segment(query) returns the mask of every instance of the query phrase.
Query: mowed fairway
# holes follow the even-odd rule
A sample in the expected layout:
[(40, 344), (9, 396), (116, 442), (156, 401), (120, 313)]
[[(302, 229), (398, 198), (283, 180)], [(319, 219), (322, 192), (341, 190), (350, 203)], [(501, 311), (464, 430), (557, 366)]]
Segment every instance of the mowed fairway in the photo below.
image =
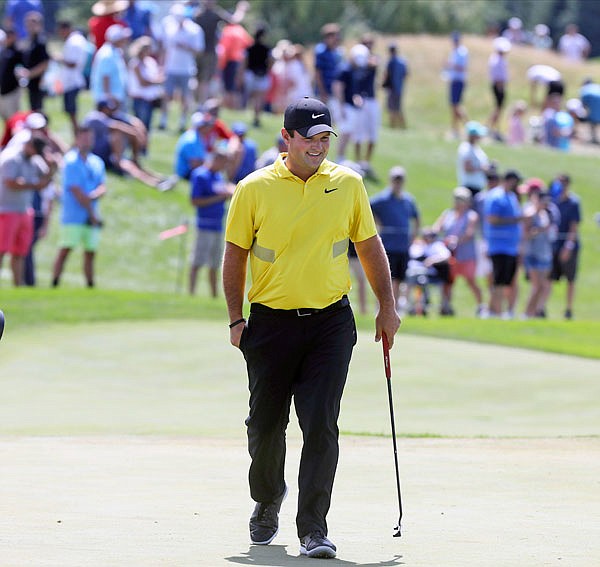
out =
[[(322, 563), (299, 557), (294, 524), (299, 435), (295, 421), (291, 422), (287, 478), (292, 490), (282, 510), (281, 531), (273, 546), (262, 548), (248, 546), (247, 521), (251, 508), (246, 481), (248, 463), (243, 422), (247, 407), (246, 380), (242, 356), (228, 345), (226, 329), (219, 322), (157, 321), (48, 326), (8, 332), (0, 346), (0, 452), (3, 461), (0, 476), (0, 565), (5, 566), (124, 566), (313, 565)], [(403, 538), (392, 539), (392, 529), (398, 515), (386, 390), (380, 348), (368, 333), (360, 333), (342, 409), (342, 453), (330, 518), (330, 535), (339, 546), (338, 565), (487, 566), (588, 566), (600, 564), (599, 520), (600, 494), (600, 416), (598, 411), (600, 362), (538, 352), (400, 335), (392, 352), (393, 379), (398, 433), (407, 436), (398, 439), (405, 512)]]

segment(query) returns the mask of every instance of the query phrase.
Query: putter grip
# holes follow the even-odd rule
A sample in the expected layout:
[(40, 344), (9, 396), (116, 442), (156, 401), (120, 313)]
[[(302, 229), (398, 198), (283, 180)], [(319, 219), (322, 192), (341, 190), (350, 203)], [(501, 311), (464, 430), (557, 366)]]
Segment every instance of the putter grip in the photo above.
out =
[(383, 353), (385, 373), (387, 380), (391, 379), (391, 369), (389, 353), (389, 342), (386, 334), (382, 332), (382, 341)]

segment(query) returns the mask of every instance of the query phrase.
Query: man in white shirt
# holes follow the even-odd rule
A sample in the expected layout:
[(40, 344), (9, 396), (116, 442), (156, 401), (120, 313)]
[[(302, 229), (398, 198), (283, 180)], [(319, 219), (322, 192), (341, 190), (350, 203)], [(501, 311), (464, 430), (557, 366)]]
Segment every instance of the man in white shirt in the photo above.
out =
[(73, 29), (70, 21), (62, 21), (58, 23), (57, 32), (59, 36), (64, 42), (62, 54), (57, 59), (61, 64), (61, 70), (60, 77), (63, 89), (64, 107), (64, 111), (69, 115), (74, 135), (77, 128), (77, 99), (80, 90), (85, 87), (84, 69), (88, 58), (87, 41), (81, 33)]
[(580, 62), (586, 59), (590, 52), (591, 46), (589, 41), (582, 34), (578, 33), (578, 26), (574, 24), (568, 24), (565, 29), (565, 34), (560, 38), (558, 47), (560, 53), (572, 62)]
[(166, 96), (163, 103), (159, 129), (165, 129), (168, 112), (168, 105), (173, 99), (175, 91), (179, 91), (181, 98), (181, 110), (179, 128), (181, 132), (185, 131), (189, 103), (190, 87), (190, 80), (195, 77), (197, 73), (196, 59), (205, 49), (204, 33), (202, 28), (190, 19), (191, 13), (186, 12), (186, 7), (181, 3), (176, 3), (171, 7), (170, 14), (162, 20), (161, 51), (164, 55), (164, 68), (166, 77), (165, 88)]

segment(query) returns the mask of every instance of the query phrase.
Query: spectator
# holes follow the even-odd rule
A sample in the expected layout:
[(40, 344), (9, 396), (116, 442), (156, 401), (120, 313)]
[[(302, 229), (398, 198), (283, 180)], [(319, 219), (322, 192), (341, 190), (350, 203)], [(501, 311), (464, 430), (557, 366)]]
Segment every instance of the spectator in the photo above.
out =
[(20, 88), (19, 81), (16, 74), (16, 68), (23, 63), (23, 54), (16, 46), (16, 33), (11, 29), (7, 30), (4, 45), (0, 50), (0, 116), (6, 121), (13, 115), (20, 110)]
[(492, 137), (498, 141), (504, 141), (499, 129), (501, 113), (503, 109), (506, 93), (506, 85), (508, 81), (508, 65), (506, 59), (506, 54), (511, 50), (511, 43), (504, 37), (499, 37), (494, 40), (494, 51), (491, 55), (488, 61), (488, 69), (491, 88), (494, 98), (494, 108), (489, 120), (489, 125)]
[(458, 184), (467, 188), (472, 192), (473, 198), (479, 192), (485, 188), (487, 184), (486, 172), (489, 166), (489, 160), (487, 155), (484, 150), (480, 147), (479, 143), (482, 137), (486, 135), (487, 129), (479, 123), (475, 121), (470, 121), (466, 125), (467, 140), (462, 142), (459, 146), (457, 157), (457, 176)]
[(55, 164), (49, 167), (41, 156), (46, 143), (40, 138), (32, 137), (24, 145), (4, 150), (0, 155), (0, 270), (3, 258), (7, 254), (11, 254), (11, 266), (14, 286), (19, 286), (23, 285), (24, 266), (25, 258), (29, 252), (33, 236), (33, 212), (31, 208), (33, 192), (40, 191), (48, 186), (56, 170)]
[(553, 264), (551, 278), (555, 282), (564, 277), (567, 281), (566, 300), (566, 306), (563, 316), (568, 320), (573, 318), (573, 306), (575, 291), (575, 284), (577, 272), (580, 248), (579, 233), (579, 225), (581, 221), (580, 201), (578, 196), (570, 192), (571, 180), (570, 176), (564, 174), (559, 177), (559, 184), (556, 194), (555, 201), (560, 213), (560, 219), (557, 237), (553, 245)]
[[(334, 90), (339, 102), (339, 127), (340, 137), (337, 150), (338, 156), (338, 162), (343, 161), (347, 144), (352, 140), (355, 144), (357, 161), (365, 172), (369, 176), (369, 163), (378, 132), (379, 120), (379, 108), (374, 98), (375, 78), (375, 68), (370, 58), (370, 52), (364, 44), (357, 44), (351, 49), (349, 61), (343, 65), (334, 85)], [(360, 157), (360, 143), (368, 141), (366, 159), (361, 164)]]
[(229, 145), (231, 153), (231, 157), (227, 169), (229, 178), (236, 184), (243, 179), (249, 174), (256, 170), (256, 165), (258, 146), (254, 140), (247, 138), (247, 127), (244, 123), (238, 122), (232, 125), (232, 130), (235, 136), (230, 140)]
[(409, 74), (407, 62), (405, 58), (398, 55), (397, 44), (393, 43), (388, 46), (389, 57), (382, 86), (387, 90), (387, 108), (389, 116), (389, 122), (390, 128), (406, 128), (406, 123), (402, 107), (402, 98), (404, 90), (404, 83)]
[(405, 312), (407, 303), (405, 279), (409, 256), (409, 248), (420, 227), (420, 215), (414, 197), (410, 194), (404, 191), (404, 187), (406, 175), (404, 167), (394, 165), (389, 172), (389, 186), (371, 199), (371, 206), (388, 259), (390, 265), (393, 290), (396, 307), (399, 312)]
[(246, 51), (253, 44), (253, 39), (241, 24), (232, 22), (226, 24), (222, 30), (218, 46), (218, 51), (224, 90), (224, 107), (231, 109), (239, 109), (241, 105), (240, 102), (240, 89), (237, 87), (243, 82), (239, 79), (240, 67), (244, 60)]
[(164, 91), (163, 86), (165, 79), (156, 59), (152, 55), (152, 39), (148, 36), (141, 36), (131, 44), (129, 51), (130, 59), (128, 63), (128, 94), (132, 101), (134, 115), (141, 120), (148, 132), (151, 130), (152, 118), (155, 107), (163, 103)]
[(106, 30), (106, 41), (96, 54), (93, 61), (91, 72), (91, 82), (90, 87), (93, 99), (96, 104), (101, 100), (108, 98), (115, 100), (123, 108), (127, 108), (127, 67), (123, 53), (123, 49), (128, 42), (131, 35), (130, 29), (116, 24)]
[(168, 106), (174, 99), (175, 92), (179, 93), (181, 101), (181, 110), (179, 120), (179, 130), (182, 134), (185, 130), (190, 100), (190, 82), (197, 74), (196, 59), (204, 51), (204, 37), (202, 29), (188, 17), (185, 7), (182, 3), (176, 3), (171, 7), (169, 15), (164, 18), (162, 24), (161, 50), (164, 54), (164, 71), (166, 76), (165, 89), (166, 96), (163, 100), (159, 129), (164, 130), (167, 124)]
[(439, 239), (436, 231), (431, 227), (423, 227), (422, 238), (415, 238), (409, 249), (409, 259), (407, 271), (407, 278), (410, 288), (416, 287), (421, 295), (413, 301), (409, 312), (412, 316), (418, 314), (427, 315), (427, 306), (429, 301), (428, 283), (441, 283), (441, 295), (440, 316), (453, 316), (454, 312), (450, 304), (449, 291), (451, 283), (450, 265), (451, 253), (445, 244)]
[(548, 97), (548, 104), (543, 114), (544, 132), (544, 138), (546, 145), (556, 149), (567, 151), (570, 146), (570, 140), (574, 125), (574, 120), (567, 112), (562, 111), (562, 96), (558, 94), (553, 94)]
[(475, 298), (477, 307), (476, 315), (480, 316), (484, 315), (486, 311), (483, 301), (481, 290), (476, 281), (476, 272), (477, 254), (475, 236), (479, 215), (471, 208), (472, 198), (470, 190), (464, 187), (458, 187), (453, 190), (454, 204), (452, 209), (445, 210), (435, 222), (432, 229), (441, 235), (447, 248), (452, 252), (453, 260), (450, 266), (450, 276), (445, 293), (448, 313), (441, 314), (454, 314), (451, 306), (452, 290), (455, 280), (460, 276), (464, 277)]
[(209, 284), (212, 297), (218, 297), (217, 277), (219, 268), (222, 263), (223, 247), (223, 219), (225, 212), (225, 202), (232, 197), (235, 188), (233, 184), (227, 182), (223, 174), (227, 167), (228, 151), (226, 146), (218, 146), (207, 160), (206, 164), (193, 170), (191, 177), (191, 203), (196, 209), (197, 238), (191, 261), (189, 291), (191, 295), (195, 295), (198, 271), (204, 266), (209, 266)]
[(289, 104), (304, 97), (310, 97), (312, 93), (311, 79), (310, 74), (304, 62), (304, 48), (301, 44), (288, 45), (284, 51), (285, 67), (285, 79), (287, 87), (286, 99)]
[(15, 31), (17, 40), (23, 40), (27, 38), (28, 34), (25, 21), (27, 13), (34, 12), (40, 14), (43, 19), (44, 11), (43, 1), (39, 0), (7, 0), (5, 7), (5, 11), (3, 25), (6, 30), (11, 29)]
[(559, 39), (558, 48), (559, 52), (568, 60), (575, 63), (584, 61), (589, 56), (591, 49), (590, 43), (586, 37), (579, 33), (577, 24), (568, 24), (565, 29), (565, 34)]
[[(113, 99), (101, 99), (94, 110), (88, 113), (84, 118), (83, 122), (86, 130), (90, 129), (94, 132), (91, 151), (103, 160), (106, 169), (119, 175), (129, 175), (147, 185), (163, 192), (172, 189), (178, 179), (174, 177), (165, 177), (140, 167), (139, 156), (142, 147), (145, 142), (145, 132), (127, 122), (130, 116), (117, 113), (117, 105)], [(132, 159), (124, 158), (124, 151), (128, 145), (132, 151)]]
[(371, 166), (371, 160), (378, 137), (380, 125), (380, 110), (379, 103), (375, 95), (377, 60), (364, 44), (357, 44), (351, 50), (350, 56), (353, 62), (353, 78), (355, 82), (355, 91), (353, 95), (353, 102), (356, 109), (353, 130), (350, 137), (355, 146), (355, 158), (365, 173), (366, 178), (376, 179), (375, 174)]
[(57, 33), (64, 43), (61, 55), (55, 58), (61, 63), (61, 71), (60, 75), (63, 88), (63, 93), (64, 111), (69, 117), (74, 137), (77, 130), (78, 123), (77, 118), (77, 113), (78, 107), (77, 102), (79, 93), (86, 85), (84, 74), (84, 69), (88, 58), (87, 41), (79, 31), (74, 30), (70, 21), (60, 21), (57, 27)]
[(253, 45), (249, 46), (246, 52), (245, 65), (245, 88), (247, 96), (254, 112), (254, 126), (260, 127), (260, 117), (264, 107), (265, 101), (265, 95), (269, 87), (269, 70), (271, 63), (271, 50), (269, 46), (265, 44), (264, 39), (266, 32), (266, 28), (260, 26), (255, 33)]
[(92, 152), (94, 144), (94, 130), (84, 124), (76, 134), (75, 147), (65, 155), (63, 175), (63, 186), (61, 228), (61, 234), (58, 254), (54, 262), (52, 287), (58, 287), (65, 263), (72, 249), (82, 245), (84, 252), (83, 270), (87, 287), (92, 288), (95, 284), (94, 262), (99, 243), (102, 221), (99, 212), (99, 201), (106, 193), (105, 166), (102, 159)]
[[(562, 95), (564, 91), (564, 87), (560, 71), (548, 65), (537, 64), (528, 68), (527, 73), (527, 78), (530, 84), (530, 104), (535, 107), (544, 108), (548, 97), (552, 94), (557, 93)], [(537, 101), (537, 93), (538, 85), (543, 85), (546, 90), (543, 101)]]
[(26, 79), (30, 106), (31, 110), (36, 111), (42, 110), (45, 93), (41, 87), (42, 78), (48, 67), (50, 59), (46, 47), (46, 41), (43, 35), (43, 17), (38, 11), (33, 11), (26, 14), (25, 19), (25, 26), (28, 34), (26, 46), (23, 51), (23, 62), (24, 68), (21, 72), (22, 76)]
[(143, 36), (153, 36), (152, 27), (152, 13), (151, 9), (143, 5), (144, 3), (137, 0), (129, 0), (129, 5), (126, 10), (122, 15), (124, 21), (131, 30), (131, 39), (134, 41)]
[(580, 90), (580, 96), (581, 102), (586, 111), (586, 121), (588, 122), (590, 129), (590, 142), (597, 145), (599, 142), (597, 134), (597, 126), (600, 122), (600, 84), (594, 83), (589, 79), (584, 82), (584, 83)]
[(189, 179), (192, 171), (203, 164), (207, 154), (207, 148), (202, 138), (211, 131), (214, 121), (213, 117), (207, 114), (200, 112), (195, 112), (191, 118), (191, 128), (182, 134), (177, 142), (175, 150), (175, 172), (180, 178)]
[(446, 65), (445, 72), (449, 82), (449, 97), (451, 109), (451, 124), (453, 136), (458, 139), (460, 125), (467, 119), (461, 103), (466, 83), (469, 54), (467, 47), (461, 44), (461, 37), (460, 33), (456, 31), (452, 33), (452, 39), (453, 47)]
[(126, 23), (123, 19), (123, 14), (129, 5), (129, 0), (100, 0), (93, 4), (91, 9), (93, 15), (88, 22), (88, 27), (97, 51), (104, 45), (106, 32), (108, 28), (114, 25), (119, 25), (123, 27), (127, 27)]
[(534, 28), (534, 32), (531, 41), (532, 46), (537, 49), (544, 50), (551, 50), (553, 43), (552, 39), (550, 35), (550, 30), (548, 26), (544, 24), (537, 24)]
[(216, 0), (204, 0), (200, 11), (195, 18), (195, 22), (201, 27), (204, 33), (205, 43), (205, 50), (198, 56), (196, 61), (198, 70), (198, 82), (197, 101), (202, 104), (210, 96), (216, 96), (217, 92), (210, 92), (210, 83), (215, 77), (217, 66), (217, 58), (218, 28), (221, 23), (240, 23), (244, 18), (249, 6), (247, 1), (241, 1), (237, 3), (235, 12), (231, 14), (216, 4)]
[(502, 38), (507, 39), (510, 43), (515, 45), (520, 44), (526, 43), (526, 34), (523, 28), (523, 24), (521, 19), (517, 17), (511, 17), (508, 21), (508, 26), (502, 34)]
[(337, 101), (334, 96), (333, 89), (333, 84), (339, 73), (342, 62), (342, 56), (340, 50), (340, 28), (338, 24), (334, 23), (327, 23), (321, 29), (322, 42), (316, 45), (314, 50), (315, 58), (315, 91), (318, 98), (327, 104), (334, 100), (333, 110), (337, 108)]
[(524, 120), (527, 109), (527, 103), (523, 100), (519, 100), (514, 104), (509, 116), (508, 133), (507, 140), (508, 144), (513, 146), (525, 143), (526, 139), (526, 129)]
[(223, 120), (219, 118), (221, 103), (220, 99), (208, 99), (202, 107), (202, 110), (212, 118), (212, 126), (210, 130), (202, 129), (202, 141), (204, 142), (207, 152), (212, 152), (218, 142), (224, 140), (229, 140), (235, 135)]
[[(519, 250), (519, 245), (521, 238), (521, 223), (523, 219), (521, 208), (516, 195), (516, 189), (521, 180), (521, 176), (516, 171), (510, 170), (505, 174), (501, 185), (489, 191), (484, 203), (485, 225), (484, 235), (487, 241), (487, 251), (493, 266), (493, 282), (489, 310), (490, 317), (513, 318), (514, 297), (511, 296), (511, 286), (516, 275)], [(508, 305), (506, 311), (502, 311), (504, 304)]]
[(289, 57), (289, 49), (292, 44), (287, 40), (283, 39), (278, 41), (272, 51), (273, 63), (269, 72), (270, 87), (265, 96), (266, 100), (266, 107), (270, 112), (277, 113), (283, 112), (288, 103), (287, 64)]
[(530, 284), (530, 291), (525, 309), (524, 318), (531, 318), (536, 317), (540, 303), (545, 294), (552, 265), (552, 241), (553, 237), (552, 230), (553, 226), (552, 219), (546, 204), (550, 194), (544, 191), (544, 183), (538, 179), (532, 179), (527, 181), (525, 185), (529, 199), (523, 208), (524, 218), (523, 232), (525, 241), (524, 254), (524, 265)]
[(259, 169), (268, 165), (274, 164), (280, 154), (287, 151), (287, 147), (283, 138), (280, 134), (275, 140), (275, 145), (268, 149), (260, 155), (256, 162), (256, 169)]

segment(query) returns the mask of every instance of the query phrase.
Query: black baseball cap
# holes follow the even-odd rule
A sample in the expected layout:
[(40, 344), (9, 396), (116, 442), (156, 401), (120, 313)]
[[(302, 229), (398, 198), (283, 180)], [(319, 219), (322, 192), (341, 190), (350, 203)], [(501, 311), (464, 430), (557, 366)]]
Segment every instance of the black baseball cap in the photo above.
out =
[(507, 170), (504, 176), (505, 181), (506, 180), (512, 179), (519, 182), (522, 181), (522, 177), (520, 173), (518, 171), (514, 170)]
[(284, 127), (288, 132), (296, 130), (303, 137), (308, 138), (324, 132), (330, 132), (337, 136), (334, 131), (331, 125), (331, 115), (327, 106), (320, 100), (308, 97), (305, 97), (289, 105), (286, 109), (284, 115)]

